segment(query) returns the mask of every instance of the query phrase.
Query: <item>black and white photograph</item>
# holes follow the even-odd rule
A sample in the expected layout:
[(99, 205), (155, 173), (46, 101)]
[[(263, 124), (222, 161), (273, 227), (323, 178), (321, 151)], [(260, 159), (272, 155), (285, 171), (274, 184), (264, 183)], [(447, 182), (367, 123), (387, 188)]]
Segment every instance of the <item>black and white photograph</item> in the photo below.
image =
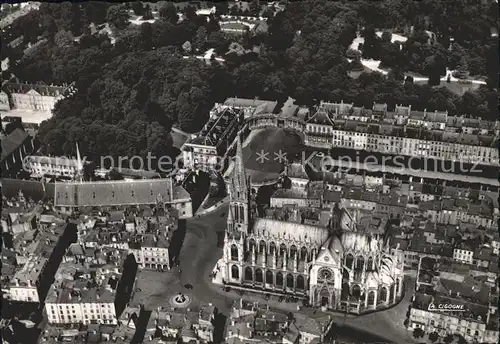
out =
[(25, 2), (11, 0), (0, 3), (1, 119), (1, 343), (12, 344), (434, 344), (494, 344), (499, 342), (500, 158), (498, 0), (431, 0), (129, 1), (55, 1)]

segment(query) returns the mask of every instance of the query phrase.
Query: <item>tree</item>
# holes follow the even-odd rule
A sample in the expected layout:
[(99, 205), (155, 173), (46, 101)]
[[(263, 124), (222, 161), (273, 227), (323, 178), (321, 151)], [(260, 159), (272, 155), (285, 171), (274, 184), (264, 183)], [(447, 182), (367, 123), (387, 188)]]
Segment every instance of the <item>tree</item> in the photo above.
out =
[(146, 5), (144, 9), (144, 10), (142, 18), (144, 20), (150, 20), (154, 19), (154, 17), (151, 9), (149, 5)]
[(422, 338), (425, 334), (425, 332), (420, 328), (416, 328), (413, 330), (413, 334), (414, 338)]
[(153, 46), (153, 41), (152, 34), (153, 36), (152, 25), (148, 22), (144, 23), (140, 26), (140, 35), (139, 33), (140, 40), (139, 42), (144, 50), (151, 50)]
[(228, 2), (224, 1), (221, 2), (217, 2), (215, 5), (216, 9), (216, 14), (217, 16), (229, 14), (229, 9)]
[(465, 56), (462, 56), (457, 66), (457, 69), (454, 74), (455, 77), (460, 79), (464, 79), (468, 77), (468, 64), (466, 59)]
[(196, 50), (203, 50), (207, 43), (208, 37), (207, 29), (203, 26), (200, 26), (197, 31), (193, 42)]
[(453, 342), (454, 338), (455, 337), (451, 334), (446, 335), (443, 339), (444, 343), (449, 344)]
[(59, 47), (66, 47), (72, 45), (74, 41), (72, 36), (70, 32), (63, 30), (59, 30), (56, 34), (54, 38), (54, 43)]
[(106, 15), (106, 19), (110, 24), (119, 29), (123, 29), (129, 25), (129, 15), (126, 9), (123, 5), (113, 5), (108, 8)]
[(20, 129), (24, 131), (24, 128), (22, 123), (21, 120), (14, 120), (16, 121), (9, 122), (5, 127), (5, 134), (8, 135), (14, 131), (16, 129)]
[(159, 10), (159, 16), (164, 20), (173, 24), (177, 23), (179, 19), (176, 8), (175, 8), (174, 4), (170, 2), (166, 4), (161, 6)]
[(437, 332), (433, 332), (429, 334), (429, 338), (433, 343), (437, 341), (439, 338), (439, 334)]
[(384, 42), (391, 43), (392, 35), (392, 33), (388, 31), (384, 31), (381, 36), (381, 40)]
[(447, 64), (449, 69), (453, 70), (456, 69), (461, 60), (466, 54), (465, 50), (462, 46), (457, 43), (453, 43), (451, 47), (451, 50), (448, 55), (448, 60)]
[(363, 30), (362, 35), (364, 37), (363, 52), (363, 57), (368, 58), (379, 59), (380, 53), (379, 51), (380, 47), (380, 43), (375, 31), (374, 27), (368, 27)]
[(275, 10), (271, 8), (267, 7), (262, 14), (262, 17), (267, 18), (273, 18), (275, 13)]
[(347, 50), (346, 55), (349, 59), (354, 60), (360, 60), (361, 58), (361, 52), (357, 50), (352, 49), (348, 49), (348, 52)]
[(396, 67), (392, 69), (391, 69), (388, 74), (388, 78), (399, 82), (403, 82), (405, 80), (405, 76), (403, 71), (401, 68), (397, 67)]
[(360, 60), (356, 59), (350, 63), (350, 70), (355, 71), (363, 71), (364, 69), (364, 67)]
[(132, 9), (133, 10), (135, 15), (139, 16), (143, 16), (144, 14), (144, 6), (142, 2), (138, 1), (133, 1), (131, 5)]
[(428, 85), (432, 86), (436, 86), (440, 85), (440, 75), (435, 73), (431, 75), (430, 74), (428, 81)]
[(249, 5), (249, 11), (252, 16), (258, 16), (260, 12), (261, 8), (260, 3), (259, 5), (259, 0), (252, 0)]

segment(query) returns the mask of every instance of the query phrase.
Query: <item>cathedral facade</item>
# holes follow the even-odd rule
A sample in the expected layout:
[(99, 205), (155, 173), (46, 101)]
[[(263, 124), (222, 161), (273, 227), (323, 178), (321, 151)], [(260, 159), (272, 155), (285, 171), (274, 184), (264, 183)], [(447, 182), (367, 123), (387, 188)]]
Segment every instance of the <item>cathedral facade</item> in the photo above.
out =
[(269, 218), (257, 218), (251, 202), (250, 187), (243, 165), (241, 144), (238, 137), (237, 152), (228, 186), (230, 197), (230, 207), (228, 214), (223, 256), (219, 263), (224, 284), (234, 288), (274, 295), (288, 295), (308, 300), (311, 306), (352, 313), (361, 313), (387, 307), (398, 302), (403, 294), (403, 255), (400, 251), (390, 255), (388, 248), (384, 247), (382, 237), (356, 231), (355, 223), (348, 223), (353, 220), (346, 211), (337, 207), (332, 208), (329, 225), (324, 227), (304, 223), (297, 214), (293, 214), (285, 221)]

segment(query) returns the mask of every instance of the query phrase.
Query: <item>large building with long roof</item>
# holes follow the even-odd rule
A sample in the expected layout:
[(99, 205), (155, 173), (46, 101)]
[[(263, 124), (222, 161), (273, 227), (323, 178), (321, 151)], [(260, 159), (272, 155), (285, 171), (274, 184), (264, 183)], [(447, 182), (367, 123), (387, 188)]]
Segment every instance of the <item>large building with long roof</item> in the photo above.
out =
[(130, 181), (103, 181), (56, 183), (54, 194), (54, 206), (64, 211), (69, 211), (81, 208), (96, 207), (121, 207), (143, 205), (150, 205), (161, 204), (170, 206), (178, 210), (180, 218), (187, 218), (192, 216), (192, 209), (191, 198), (188, 192), (181, 186), (174, 186), (170, 178), (164, 179), (141, 179)]

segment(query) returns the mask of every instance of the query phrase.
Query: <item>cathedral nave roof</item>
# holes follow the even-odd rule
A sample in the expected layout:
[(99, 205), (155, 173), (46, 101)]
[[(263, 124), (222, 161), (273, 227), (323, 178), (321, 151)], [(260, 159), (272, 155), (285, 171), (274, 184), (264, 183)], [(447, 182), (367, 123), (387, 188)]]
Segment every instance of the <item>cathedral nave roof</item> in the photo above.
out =
[(316, 226), (290, 222), (286, 222), (270, 219), (258, 218), (255, 223), (253, 231), (255, 235), (260, 236), (267, 237), (282, 238), (299, 242), (310, 243), (321, 245), (328, 239), (329, 235), (328, 229)]

